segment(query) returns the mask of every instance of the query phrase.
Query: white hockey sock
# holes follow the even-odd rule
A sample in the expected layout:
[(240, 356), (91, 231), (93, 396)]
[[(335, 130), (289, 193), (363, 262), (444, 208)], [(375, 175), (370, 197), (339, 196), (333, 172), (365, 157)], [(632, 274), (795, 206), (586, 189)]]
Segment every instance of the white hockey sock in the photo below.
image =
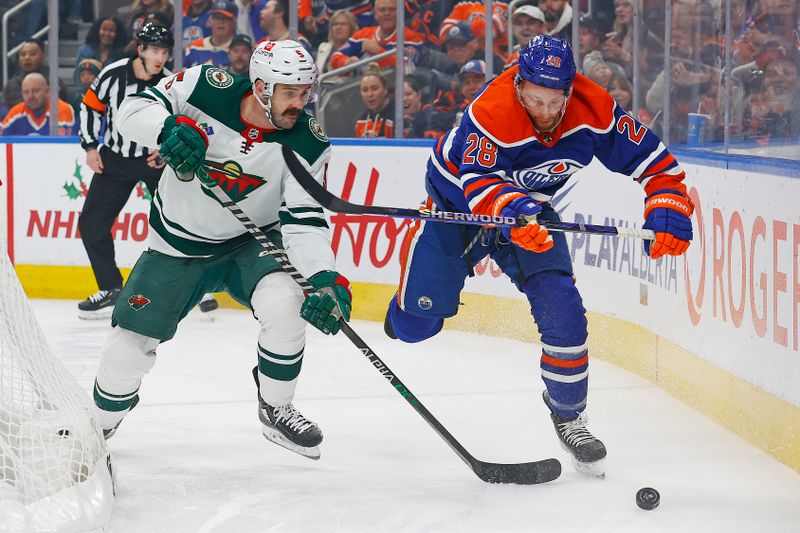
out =
[(289, 275), (283, 272), (276, 272), (266, 276), (259, 281), (251, 299), (254, 313), (261, 325), (258, 344), (259, 389), (262, 399), (272, 406), (282, 405), (293, 400), (304, 353), (306, 323), (298, 314), (304, 298), (302, 291)]

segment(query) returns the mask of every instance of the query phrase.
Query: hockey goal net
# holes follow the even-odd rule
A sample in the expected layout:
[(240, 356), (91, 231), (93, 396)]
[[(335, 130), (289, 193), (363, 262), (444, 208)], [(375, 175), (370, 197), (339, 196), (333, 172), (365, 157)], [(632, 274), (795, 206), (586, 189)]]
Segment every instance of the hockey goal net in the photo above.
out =
[(73, 532), (102, 530), (110, 517), (113, 492), (109, 454), (88, 395), (55, 357), (46, 341), (3, 246), (0, 241), (0, 532)]

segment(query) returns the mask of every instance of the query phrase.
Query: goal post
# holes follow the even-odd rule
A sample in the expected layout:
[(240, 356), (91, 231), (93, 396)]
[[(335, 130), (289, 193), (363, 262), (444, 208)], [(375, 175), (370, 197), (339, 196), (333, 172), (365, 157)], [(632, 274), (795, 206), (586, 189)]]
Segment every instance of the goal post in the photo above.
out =
[(94, 406), (89, 396), (56, 358), (46, 341), (4, 247), (0, 240), (0, 533), (15, 532), (50, 532), (67, 533), (103, 530), (110, 517), (114, 494), (109, 452), (97, 420)]

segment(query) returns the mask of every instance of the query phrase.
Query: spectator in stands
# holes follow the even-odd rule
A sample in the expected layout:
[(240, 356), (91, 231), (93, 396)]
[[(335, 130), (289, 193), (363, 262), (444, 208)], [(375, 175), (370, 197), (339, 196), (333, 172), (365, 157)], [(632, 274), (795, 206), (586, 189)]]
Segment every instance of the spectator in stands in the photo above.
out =
[(481, 60), (472, 60), (463, 66), (460, 70), (458, 75), (459, 81), (459, 91), (464, 100), (465, 104), (461, 110), (464, 111), (469, 104), (474, 100), (480, 90), (486, 82), (486, 68), (485, 61)]
[(579, 29), (579, 64), (583, 64), (584, 59), (587, 54), (593, 51), (602, 49), (604, 35), (601, 26), (597, 20), (587, 16), (583, 16), (580, 20)]
[(633, 97), (633, 92), (631, 83), (625, 76), (614, 75), (608, 85), (608, 91), (620, 107), (627, 112), (632, 111)]
[(238, 12), (238, 8), (233, 0), (214, 0), (210, 14), (211, 36), (194, 41), (187, 47), (184, 59), (184, 67), (187, 68), (198, 65), (211, 65), (219, 67), (226, 67), (229, 63), (228, 51), (236, 30), (236, 19)]
[[(357, 61), (362, 57), (376, 55), (396, 47), (396, 28), (397, 16), (395, 0), (375, 0), (375, 6), (374, 10), (377, 26), (363, 27), (350, 38), (345, 45), (334, 53), (330, 61), (331, 68), (335, 69)], [(404, 33), (406, 55), (416, 63), (421, 57), (420, 51), (425, 38), (420, 34), (406, 27)], [(382, 68), (393, 67), (396, 63), (396, 58), (392, 56), (378, 60), (378, 65)]]
[[(90, 58), (85, 58), (78, 63), (75, 70), (80, 85), (80, 89), (73, 97), (71, 104), (77, 118), (79, 119), (80, 113), (80, 105), (86, 92), (89, 88), (94, 80), (99, 74), (103, 67), (99, 60)], [(79, 124), (76, 124), (76, 133), (79, 129)]]
[(608, 34), (602, 48), (605, 58), (619, 64), (629, 72), (632, 58), (633, 36), (633, 0), (614, 0), (615, 14), (614, 31)]
[(318, 22), (319, 29), (327, 31), (328, 23), (334, 13), (339, 10), (346, 10), (352, 13), (356, 18), (357, 23), (360, 28), (364, 28), (374, 26), (377, 22), (377, 18), (374, 11), (374, 2), (371, 0), (322, 0), (324, 7), (321, 18)]
[(428, 100), (425, 82), (420, 78), (410, 75), (404, 79), (403, 105), (404, 123), (404, 138), (413, 138), (438, 137), (439, 133), (431, 130), (431, 116), (433, 109)]
[(781, 50), (767, 57), (763, 73), (763, 91), (755, 92), (749, 97), (742, 128), (741, 136), (748, 139), (756, 139), (763, 143), (773, 140), (800, 140), (800, 77), (797, 72), (800, 67), (797, 50), (793, 48)]
[[(22, 80), (28, 74), (34, 72), (40, 73), (47, 78), (48, 68), (45, 60), (44, 45), (39, 39), (26, 39), (19, 50), (16, 57), (17, 70), (8, 80), (3, 90), (3, 99), (6, 105), (10, 108), (23, 101), (22, 92)], [(59, 95), (63, 96), (67, 94), (63, 82), (59, 79)]]
[(461, 67), (471, 60), (477, 58), (480, 48), (477, 40), (473, 35), (468, 24), (461, 23), (450, 27), (444, 37), (444, 48), (448, 58), (453, 64), (453, 73), (457, 73)]
[(229, 65), (227, 69), (231, 74), (247, 78), (249, 75), (249, 64), (253, 49), (253, 41), (251, 37), (243, 34), (239, 34), (233, 38), (230, 45), (228, 54), (229, 58)]
[(459, 71), (457, 78), (457, 84), (453, 90), (442, 92), (434, 103), (431, 115), (431, 129), (441, 133), (460, 123), (460, 116), (473, 100), (486, 81), (486, 69), (485, 60), (473, 59), (464, 64)]
[(355, 137), (360, 138), (394, 137), (393, 129), (394, 111), (393, 106), (388, 105), (392, 102), (386, 81), (382, 74), (379, 66), (375, 61), (367, 66), (366, 72), (362, 75), (360, 83), (360, 94), (366, 110), (357, 118), (354, 129)]
[(585, 56), (583, 64), (583, 74), (596, 83), (604, 89), (608, 89), (612, 78), (614, 74), (608, 64), (604, 61), (602, 53), (598, 51), (593, 51)]
[(183, 43), (190, 43), (202, 39), (211, 35), (210, 19), (212, 0), (191, 0), (189, 4), (184, 11), (183, 22)]
[[(453, 26), (466, 24), (482, 50), (484, 46), (486, 26), (486, 8), (483, 1), (476, 1), (464, 0), (456, 3), (452, 10), (443, 21), (439, 32), (440, 42), (443, 42)], [(505, 64), (509, 54), (508, 47), (507, 25), (508, 17), (508, 5), (504, 2), (495, 2), (493, 6), (492, 19), (494, 53), (502, 58), (499, 65)]]
[(124, 47), (129, 42), (121, 21), (113, 17), (97, 19), (90, 28), (86, 36), (84, 44), (77, 50), (76, 65), (73, 76), (73, 81), (79, 84), (79, 66), (84, 59), (96, 59), (104, 66), (124, 57)]
[(407, 27), (419, 33), (424, 37), (426, 46), (433, 49), (439, 49), (442, 42), (439, 37), (439, 31), (442, 23), (450, 11), (452, 2), (448, 0), (405, 0), (405, 18)]
[(545, 15), (546, 23), (546, 34), (552, 36), (568, 40), (571, 38), (571, 30), (572, 8), (570, 4), (565, 0), (539, 0), (539, 6)]
[[(670, 141), (681, 142), (686, 141), (688, 113), (697, 112), (704, 99), (717, 97), (716, 91), (719, 86), (720, 71), (717, 67), (704, 63), (700, 50), (701, 40), (693, 9), (673, 9), (672, 29), (670, 43), (672, 61), (668, 73), (670, 77)], [(663, 134), (663, 105), (665, 86), (665, 72), (661, 71), (656, 77), (646, 94), (646, 106), (648, 111), (654, 118), (653, 128), (659, 136)]]
[(636, 109), (633, 108), (633, 87), (631, 81), (625, 76), (616, 72), (610, 82), (608, 91), (620, 107), (642, 123), (646, 125), (652, 123), (652, 118), (645, 108), (640, 107)]
[(167, 27), (172, 27), (173, 13), (172, 2), (169, 0), (133, 0), (132, 5), (118, 9), (118, 17), (124, 22), (126, 33), (131, 39), (126, 46), (124, 50), (126, 56), (135, 54), (137, 47), (137, 42), (135, 38), (136, 33), (145, 23), (151, 15), (159, 14), (163, 15), (163, 20), (158, 20), (161, 24)]
[(512, 17), (512, 31), (514, 39), (513, 53), (509, 57), (503, 69), (509, 68), (519, 60), (519, 50), (526, 45), (534, 36), (543, 34), (545, 30), (545, 18), (544, 14), (538, 7), (531, 5), (521, 5), (514, 10)]
[[(444, 45), (447, 57), (453, 63), (445, 72), (453, 75), (457, 74), (466, 63), (474, 59), (484, 59), (485, 55), (484, 51), (481, 47), (478, 39), (473, 35), (468, 24), (462, 23), (450, 27), (445, 37), (445, 43)], [(493, 69), (495, 74), (500, 73), (505, 62), (501, 57), (495, 54), (493, 64)]]
[(316, 61), (317, 68), (320, 73), (331, 71), (330, 62), (334, 52), (346, 44), (348, 40), (358, 29), (356, 18), (349, 10), (337, 10), (331, 17), (329, 24), (328, 39), (320, 44), (317, 50)]
[[(0, 124), (3, 136), (18, 136), (49, 135), (50, 107), (50, 87), (45, 77), (37, 72), (31, 72), (22, 79), (22, 93), (23, 101), (13, 106)], [(63, 136), (74, 135), (75, 115), (71, 106), (59, 98), (57, 115), (58, 127), (58, 135)]]
[[(286, 40), (291, 38), (289, 26), (289, 0), (268, 0), (264, 7), (260, 13), (260, 23), (261, 27), (266, 33), (265, 39), (276, 41)], [(309, 53), (313, 55), (313, 49), (310, 42), (305, 36), (298, 32), (297, 36), (294, 40), (300, 43)]]
[(766, 42), (777, 39), (793, 43), (795, 47), (800, 47), (800, 6), (796, 0), (761, 0), (758, 4), (759, 8), (751, 18), (743, 35), (735, 45), (737, 57), (740, 63), (745, 63), (751, 60), (758, 49)]
[[(268, 0), (237, 0), (237, 5), (239, 9), (238, 27), (239, 32), (253, 37), (255, 43), (259, 42), (267, 36), (261, 25), (261, 13), (266, 5)], [(317, 21), (314, 15), (312, 0), (299, 0), (298, 5), (298, 18), (302, 25), (301, 29), (305, 29), (311, 35), (317, 31)], [(314, 5), (318, 4), (319, 0), (314, 0)], [(317, 7), (321, 11), (322, 7)]]

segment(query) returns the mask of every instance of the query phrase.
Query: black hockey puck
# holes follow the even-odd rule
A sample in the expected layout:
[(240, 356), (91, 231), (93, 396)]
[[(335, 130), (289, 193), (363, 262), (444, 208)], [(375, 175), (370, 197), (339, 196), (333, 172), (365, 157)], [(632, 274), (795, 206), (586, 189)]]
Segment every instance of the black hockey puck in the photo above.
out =
[(653, 510), (660, 504), (660, 497), (659, 493), (656, 489), (645, 487), (637, 491), (636, 496), (636, 503), (641, 509), (648, 510)]

